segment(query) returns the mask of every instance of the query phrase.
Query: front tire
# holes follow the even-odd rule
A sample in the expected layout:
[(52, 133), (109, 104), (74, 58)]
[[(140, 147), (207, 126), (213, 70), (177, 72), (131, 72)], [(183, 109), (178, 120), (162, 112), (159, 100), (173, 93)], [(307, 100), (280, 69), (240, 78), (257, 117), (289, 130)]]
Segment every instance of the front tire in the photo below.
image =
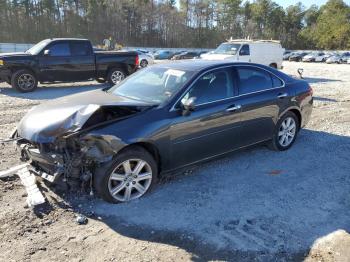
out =
[(107, 79), (108, 81), (111, 85), (115, 85), (119, 83), (120, 82), (125, 79), (126, 75), (125, 71), (123, 69), (119, 68), (113, 68), (109, 71)]
[(100, 196), (106, 201), (113, 203), (118, 203), (127, 202), (141, 197), (147, 193), (153, 188), (157, 181), (158, 171), (157, 164), (152, 155), (147, 151), (141, 147), (134, 146), (136, 147), (131, 147), (117, 154), (115, 158), (99, 167), (96, 171), (94, 177), (94, 188), (99, 196)]
[(12, 76), (11, 79), (11, 85), (12, 87), (20, 92), (24, 93), (33, 91), (37, 88), (38, 82), (35, 75), (30, 71), (25, 69), (24, 69), (16, 71)]
[(278, 122), (275, 129), (272, 140), (270, 143), (270, 148), (276, 151), (283, 151), (287, 150), (292, 146), (296, 139), (299, 129), (299, 121), (297, 117), (294, 113), (289, 111), (284, 115), (281, 118)]

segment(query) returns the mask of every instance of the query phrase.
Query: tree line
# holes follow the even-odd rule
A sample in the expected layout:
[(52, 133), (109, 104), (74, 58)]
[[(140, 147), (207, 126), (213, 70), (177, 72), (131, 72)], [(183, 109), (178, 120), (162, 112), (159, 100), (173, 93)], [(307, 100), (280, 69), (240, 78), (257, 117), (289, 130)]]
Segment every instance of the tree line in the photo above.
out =
[(124, 46), (213, 48), (228, 38), (275, 39), (280, 40), (285, 48), (292, 49), (350, 49), (350, 7), (341, 0), (329, 0), (326, 4), (319, 6), (314, 5), (308, 8), (299, 3), (285, 8), (270, 0), (243, 1), (239, 0), (0, 0), (0, 42), (13, 42), (34, 43), (46, 38), (59, 37), (81, 37), (88, 38), (95, 44), (101, 44), (103, 39), (111, 37), (115, 42)]

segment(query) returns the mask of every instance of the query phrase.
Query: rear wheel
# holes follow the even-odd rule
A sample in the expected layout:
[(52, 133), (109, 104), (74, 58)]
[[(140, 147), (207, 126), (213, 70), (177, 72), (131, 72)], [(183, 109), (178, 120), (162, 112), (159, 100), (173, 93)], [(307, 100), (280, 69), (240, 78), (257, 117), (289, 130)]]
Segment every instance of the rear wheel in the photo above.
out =
[(299, 121), (296, 115), (292, 112), (287, 112), (278, 122), (276, 126), (272, 140), (270, 144), (271, 149), (278, 151), (283, 151), (288, 149), (292, 146), (295, 141), (297, 134), (299, 130)]
[(103, 84), (101, 83), (106, 83), (106, 79), (102, 78), (97, 78), (96, 80), (97, 82)]
[(142, 61), (141, 59), (140, 66), (143, 68), (148, 66), (148, 61), (144, 59)]
[(113, 85), (117, 84), (126, 78), (126, 73), (120, 68), (113, 68), (109, 71), (107, 79), (109, 83)]
[(12, 76), (11, 81), (11, 86), (17, 90), (24, 93), (27, 92), (31, 92), (35, 90), (37, 88), (38, 82), (35, 76), (31, 71), (24, 69), (23, 70), (19, 70), (15, 72)]
[(158, 170), (156, 162), (150, 153), (141, 147), (131, 147), (118, 154), (112, 161), (108, 162), (97, 169), (94, 176), (94, 187), (99, 196), (100, 196), (106, 201), (114, 203), (127, 202), (141, 197), (152, 189), (157, 181)]
[(276, 63), (272, 63), (271, 62), (270, 67), (277, 69), (277, 64)]

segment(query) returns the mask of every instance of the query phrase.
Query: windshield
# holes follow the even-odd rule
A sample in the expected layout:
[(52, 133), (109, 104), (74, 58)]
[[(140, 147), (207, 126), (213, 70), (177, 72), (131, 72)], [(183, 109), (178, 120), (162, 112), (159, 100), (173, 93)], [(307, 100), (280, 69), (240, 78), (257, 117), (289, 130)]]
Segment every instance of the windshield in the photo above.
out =
[(195, 73), (196, 72), (174, 69), (155, 67), (150, 67), (141, 70), (138, 72), (127, 78), (107, 91), (107, 92), (137, 100), (143, 101), (154, 104), (161, 104), (167, 101), (174, 96)]
[(51, 40), (48, 39), (44, 40), (38, 43), (26, 51), (26, 53), (31, 53), (29, 54), (35, 55), (39, 54), (42, 50), (50, 41)]
[(212, 52), (215, 54), (220, 54), (235, 55), (239, 49), (241, 45), (242, 44), (236, 44), (224, 43), (217, 47), (217, 49)]

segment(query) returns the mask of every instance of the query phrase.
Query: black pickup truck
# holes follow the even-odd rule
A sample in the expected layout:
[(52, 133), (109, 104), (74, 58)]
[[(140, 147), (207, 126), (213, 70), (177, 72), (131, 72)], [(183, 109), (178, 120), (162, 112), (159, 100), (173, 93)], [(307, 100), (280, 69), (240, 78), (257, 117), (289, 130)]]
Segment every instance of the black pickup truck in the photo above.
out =
[(94, 79), (101, 83), (108, 82), (111, 84), (115, 84), (123, 79), (137, 70), (139, 64), (137, 52), (126, 52), (94, 51), (90, 41), (86, 39), (58, 38), (56, 39), (47, 39), (42, 41), (35, 45), (24, 53), (16, 53), (0, 54), (0, 82), (5, 81), (20, 92), (30, 92), (36, 89), (38, 82), (44, 83), (81, 81)]

